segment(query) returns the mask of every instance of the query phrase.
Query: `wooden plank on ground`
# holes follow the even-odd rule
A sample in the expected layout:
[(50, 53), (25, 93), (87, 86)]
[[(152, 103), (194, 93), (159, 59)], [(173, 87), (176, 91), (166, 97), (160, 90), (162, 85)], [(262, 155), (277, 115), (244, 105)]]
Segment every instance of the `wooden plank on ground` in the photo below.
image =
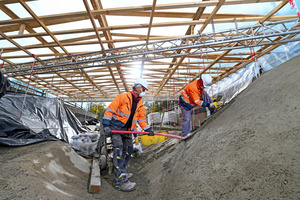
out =
[(89, 188), (89, 192), (92, 193), (98, 192), (100, 191), (101, 183), (100, 170), (99, 163), (99, 159), (98, 159), (94, 157), (92, 160), (92, 164), (90, 176)]

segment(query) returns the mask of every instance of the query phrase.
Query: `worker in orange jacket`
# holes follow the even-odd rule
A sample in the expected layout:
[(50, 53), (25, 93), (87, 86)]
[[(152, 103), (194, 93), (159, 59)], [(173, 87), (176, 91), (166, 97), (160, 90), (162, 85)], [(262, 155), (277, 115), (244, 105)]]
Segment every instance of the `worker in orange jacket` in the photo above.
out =
[(191, 124), (191, 117), (192, 109), (197, 106), (208, 107), (213, 108), (214, 106), (213, 102), (209, 96), (204, 90), (204, 88), (210, 86), (212, 82), (212, 77), (208, 74), (202, 74), (200, 79), (194, 81), (190, 83), (184, 88), (179, 97), (179, 105), (181, 106), (182, 116), (182, 136), (185, 137), (190, 133), (191, 129), (190, 122)]
[(128, 178), (132, 176), (132, 173), (126, 173), (126, 169), (132, 153), (133, 149), (132, 134), (126, 134), (112, 133), (112, 130), (129, 130), (133, 131), (137, 129), (137, 123), (143, 129), (147, 132), (149, 132), (149, 136), (154, 136), (154, 133), (151, 129), (146, 120), (145, 108), (141, 99), (145, 94), (145, 90), (148, 90), (148, 82), (144, 79), (140, 78), (135, 81), (132, 91), (127, 93), (119, 94), (111, 103), (107, 108), (104, 114), (103, 121), (104, 134), (112, 136), (113, 150), (113, 160), (115, 176), (116, 184), (115, 188), (124, 191), (131, 191), (135, 189), (136, 183), (128, 181)]

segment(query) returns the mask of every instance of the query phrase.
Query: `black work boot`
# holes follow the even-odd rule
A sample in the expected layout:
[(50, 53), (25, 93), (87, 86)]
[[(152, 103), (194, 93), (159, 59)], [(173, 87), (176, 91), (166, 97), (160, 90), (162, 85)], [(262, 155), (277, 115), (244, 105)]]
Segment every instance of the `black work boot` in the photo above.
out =
[(114, 187), (117, 189), (125, 192), (129, 192), (134, 190), (136, 186), (136, 183), (128, 181), (129, 182), (119, 184)]

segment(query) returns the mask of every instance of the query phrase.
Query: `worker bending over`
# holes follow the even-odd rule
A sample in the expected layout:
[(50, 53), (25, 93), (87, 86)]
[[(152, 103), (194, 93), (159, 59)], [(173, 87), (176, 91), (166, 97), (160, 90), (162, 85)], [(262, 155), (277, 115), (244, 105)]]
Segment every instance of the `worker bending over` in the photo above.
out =
[(154, 132), (150, 128), (146, 121), (145, 108), (141, 99), (145, 94), (145, 90), (148, 90), (148, 82), (144, 79), (140, 78), (135, 81), (132, 91), (127, 93), (120, 94), (117, 96), (115, 98), (107, 108), (104, 114), (103, 121), (103, 126), (105, 134), (112, 136), (113, 152), (113, 159), (115, 178), (116, 183), (115, 188), (124, 191), (131, 191), (135, 189), (136, 183), (130, 181), (127, 179), (133, 175), (130, 173), (126, 173), (126, 169), (132, 153), (133, 149), (132, 134), (128, 134), (112, 133), (112, 130), (122, 130), (126, 131), (130, 130), (133, 131), (137, 129), (137, 122), (143, 130), (149, 132), (149, 136), (154, 136)]
[(210, 86), (212, 82), (212, 77), (208, 74), (202, 74), (200, 79), (194, 81), (190, 83), (184, 88), (179, 97), (179, 103), (181, 107), (182, 115), (182, 136), (185, 137), (190, 133), (191, 129), (191, 117), (192, 109), (197, 106), (207, 107), (214, 108), (214, 104), (211, 102), (213, 102), (209, 96), (204, 90), (204, 88)]

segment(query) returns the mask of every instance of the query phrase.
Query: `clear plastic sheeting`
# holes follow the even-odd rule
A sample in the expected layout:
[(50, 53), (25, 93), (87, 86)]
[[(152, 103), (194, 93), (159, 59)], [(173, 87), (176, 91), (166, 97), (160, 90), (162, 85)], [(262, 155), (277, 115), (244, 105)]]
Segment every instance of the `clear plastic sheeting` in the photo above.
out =
[(90, 132), (85, 133), (81, 133), (78, 135), (73, 136), (72, 135), (70, 144), (72, 148), (76, 151), (76, 153), (84, 157), (88, 157), (99, 156), (99, 155), (97, 152), (98, 141), (100, 137), (100, 135), (98, 131), (92, 131)]
[(221, 97), (217, 100), (223, 100), (225, 104), (230, 101), (235, 97), (242, 91), (250, 85), (255, 77), (257, 78), (263, 71), (267, 71), (272, 69), (278, 66), (292, 58), (300, 54), (300, 42), (295, 42), (283, 45), (274, 50), (269, 54), (267, 54), (257, 59), (257, 61), (250, 64), (245, 68), (239, 69), (236, 73), (232, 74), (228, 77), (214, 84), (206, 90), (211, 97)]
[[(274, 50), (270, 53), (263, 56), (257, 59), (256, 62), (252, 62), (244, 68), (242, 68), (236, 72), (218, 82), (210, 87), (206, 89), (207, 93), (212, 97), (216, 98), (217, 102), (223, 101), (223, 103), (228, 103), (235, 97), (252, 83), (255, 78), (259, 78), (261, 74), (278, 66), (294, 57), (300, 55), (300, 42), (295, 42), (283, 45)], [(163, 124), (159, 128), (163, 129), (166, 128), (171, 128), (165, 125), (173, 125), (174, 129), (176, 130), (178, 124), (180, 130), (180, 128), (182, 117), (180, 109), (175, 109), (164, 113), (164, 115), (162, 110), (159, 118), (159, 112), (155, 113), (151, 113), (147, 116), (149, 124), (160, 124), (159, 119), (163, 118)], [(202, 122), (205, 120), (209, 113), (205, 108), (199, 107), (195, 107), (193, 110), (191, 120), (191, 127), (192, 131), (195, 127), (200, 127)], [(152, 126), (154, 128), (158, 127)]]
[(226, 78), (210, 87), (207, 91), (210, 96), (213, 97), (221, 96), (221, 99), (218, 99), (224, 101), (224, 103), (228, 103), (230, 101), (242, 91), (252, 83), (253, 76), (257, 75), (257, 71), (255, 65), (251, 65), (248, 69), (242, 69), (238, 71), (234, 74), (228, 78)]
[(166, 112), (163, 114), (163, 124), (178, 124), (178, 119), (180, 115), (180, 111), (178, 108), (177, 110)]
[(150, 125), (153, 124), (160, 124), (161, 122), (161, 116), (159, 112), (153, 112), (155, 113), (151, 113), (147, 115), (148, 124)]
[[(60, 100), (44, 97), (27, 95), (19, 93), (8, 93), (0, 99), (0, 145), (15, 146), (21, 146), (35, 143), (50, 140), (60, 140), (69, 143), (71, 137), (80, 133), (81, 132), (86, 132), (86, 130), (81, 127), (81, 124), (71, 111), (68, 110)], [(21, 118), (20, 116), (23, 100), (24, 102)]]
[[(277, 48), (269, 54), (266, 55), (258, 59), (259, 63), (258, 64), (262, 67), (264, 71), (267, 71), (274, 68), (291, 59), (299, 55), (300, 55), (300, 42), (295, 42), (284, 45), (283, 45)], [(300, 36), (297, 37), (300, 38)]]

